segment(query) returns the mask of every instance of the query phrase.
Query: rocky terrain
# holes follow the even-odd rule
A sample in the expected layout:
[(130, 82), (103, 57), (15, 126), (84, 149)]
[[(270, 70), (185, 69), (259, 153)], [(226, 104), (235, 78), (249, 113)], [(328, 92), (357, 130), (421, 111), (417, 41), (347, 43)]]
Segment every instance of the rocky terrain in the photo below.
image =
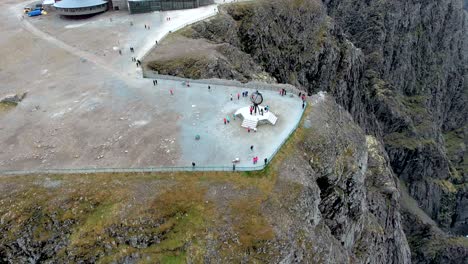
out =
[[(468, 263), (468, 196), (466, 147), (467, 119), (467, 15), (461, 0), (394, 1), (330, 0), (276, 0), (238, 3), (224, 6), (218, 16), (175, 33), (160, 44), (162, 49), (143, 64), (147, 70), (193, 78), (223, 78), (243, 81), (256, 80), (293, 84), (310, 94), (309, 106), (299, 128), (275, 157), (271, 165), (262, 172), (236, 173), (197, 172), (193, 173), (79, 175), (52, 175), (0, 177), (0, 263), (351, 263)], [(184, 45), (190, 45), (185, 53), (166, 54), (172, 42), (184, 51)]]
[[(410, 244), (413, 250), (413, 262), (425, 262), (428, 256), (420, 253), (433, 245), (446, 245), (450, 248), (453, 243), (428, 243), (442, 234), (466, 235), (468, 231), (468, 184), (466, 148), (468, 83), (467, 79), (468, 51), (466, 2), (458, 0), (431, 1), (370, 1), (348, 0), (334, 1), (278, 1), (248, 2), (225, 6), (220, 15), (208, 21), (198, 23), (178, 34), (185, 38), (201, 40), (217, 45), (221, 45), (234, 54), (241, 52), (247, 54), (251, 61), (239, 60), (240, 56), (224, 56), (233, 58), (230, 63), (233, 73), (242, 64), (255, 64), (279, 82), (293, 84), (310, 93), (327, 90), (343, 108), (347, 110), (363, 130), (383, 144), (382, 153), (387, 156), (391, 165), (391, 173), (401, 179), (408, 188), (409, 195), (416, 200), (417, 207), (435, 221), (439, 233), (424, 232), (429, 239)], [(215, 71), (218, 76), (208, 75), (199, 77), (236, 78), (234, 74)], [(421, 235), (412, 227), (406, 231), (410, 240)], [(464, 250), (447, 253), (451, 250), (446, 248), (445, 255), (453, 256), (463, 252), (466, 261), (466, 240)], [(413, 224), (414, 219), (410, 212), (405, 212), (409, 224)], [(164, 68), (164, 62), (159, 61), (160, 68)], [(246, 74), (238, 80), (250, 77)], [(210, 67), (207, 72), (214, 72)]]

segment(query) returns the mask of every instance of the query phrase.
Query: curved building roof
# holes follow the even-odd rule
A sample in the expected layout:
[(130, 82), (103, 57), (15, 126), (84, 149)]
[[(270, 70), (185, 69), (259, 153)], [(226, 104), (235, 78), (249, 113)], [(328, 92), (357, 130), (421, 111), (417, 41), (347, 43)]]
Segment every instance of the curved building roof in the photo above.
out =
[(63, 1), (56, 2), (54, 5), (54, 7), (61, 8), (73, 8), (90, 7), (108, 3), (106, 2), (108, 1), (98, 0), (61, 0)]

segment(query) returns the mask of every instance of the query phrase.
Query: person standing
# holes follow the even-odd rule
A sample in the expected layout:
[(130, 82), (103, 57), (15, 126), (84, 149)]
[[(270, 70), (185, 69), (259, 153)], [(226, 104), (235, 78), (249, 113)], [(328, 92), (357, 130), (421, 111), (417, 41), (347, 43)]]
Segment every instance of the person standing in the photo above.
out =
[(172, 89), (170, 89), (170, 94), (173, 95), (174, 95), (174, 93)]
[(210, 85), (208, 85), (208, 86), (208, 90), (210, 93), (211, 89)]
[(226, 126), (227, 122), (226, 118), (223, 118), (224, 123)]
[(238, 92), (237, 95), (238, 100), (240, 100), (240, 94)]
[(250, 147), (251, 152), (252, 151), (253, 151), (254, 146), (252, 144)]
[(302, 109), (306, 108), (305, 107), (305, 102), (303, 100), (302, 105)]
[(230, 99), (232, 102), (233, 98), (232, 94), (230, 94), (230, 95)]

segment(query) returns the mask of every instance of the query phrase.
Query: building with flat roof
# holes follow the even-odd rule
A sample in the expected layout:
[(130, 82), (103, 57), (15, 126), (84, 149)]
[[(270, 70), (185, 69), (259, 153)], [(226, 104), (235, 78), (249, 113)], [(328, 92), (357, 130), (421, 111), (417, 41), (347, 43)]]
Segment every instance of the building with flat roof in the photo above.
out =
[(61, 15), (68, 16), (78, 16), (95, 14), (99, 13), (104, 12), (108, 9), (108, 2), (103, 0), (63, 0), (57, 2), (53, 5), (57, 13)]
[(128, 0), (128, 9), (131, 14), (151, 12), (154, 11), (163, 11), (183, 9), (197, 8), (201, 6), (209, 5), (214, 3), (214, 0)]

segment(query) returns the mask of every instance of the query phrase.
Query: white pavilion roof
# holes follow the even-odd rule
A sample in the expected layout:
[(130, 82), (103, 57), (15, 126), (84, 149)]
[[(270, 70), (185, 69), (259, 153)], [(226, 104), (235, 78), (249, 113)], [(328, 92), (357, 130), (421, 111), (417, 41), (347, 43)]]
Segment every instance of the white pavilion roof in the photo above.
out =
[(61, 0), (63, 1), (56, 2), (54, 5), (54, 7), (61, 8), (71, 8), (90, 7), (95, 6), (107, 3), (107, 1), (99, 0)]

